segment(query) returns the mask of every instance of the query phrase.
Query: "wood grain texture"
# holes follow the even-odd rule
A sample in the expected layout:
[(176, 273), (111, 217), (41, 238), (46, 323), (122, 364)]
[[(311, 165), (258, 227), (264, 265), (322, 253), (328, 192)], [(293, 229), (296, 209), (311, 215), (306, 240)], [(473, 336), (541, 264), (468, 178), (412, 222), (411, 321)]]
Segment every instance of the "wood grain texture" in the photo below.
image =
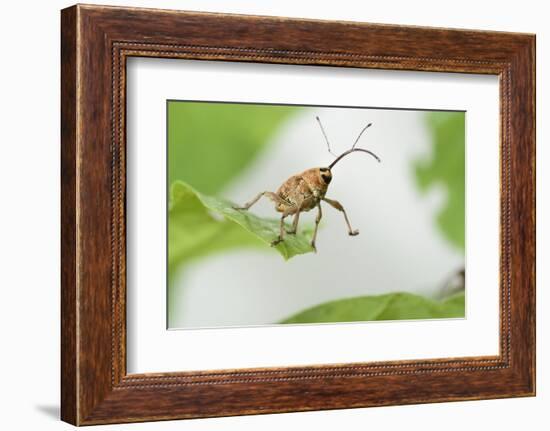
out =
[(77, 61), (76, 40), (77, 29), (76, 24), (76, 9), (72, 8), (62, 14), (61, 27), (61, 180), (61, 253), (62, 257), (61, 276), (61, 312), (62, 316), (61, 335), (61, 417), (65, 420), (72, 423), (77, 422), (77, 377), (78, 372), (77, 357), (77, 331), (76, 264), (76, 131), (76, 65)]
[[(535, 180), (534, 101), (535, 39), (534, 35), (306, 20), (78, 5), (62, 11), (62, 420), (78, 425), (198, 417), (328, 409), (533, 395), (535, 390)], [(324, 65), (366, 68), (494, 74), (500, 76), (501, 133), (501, 174), (500, 355), (495, 357), (442, 358), (429, 360), (256, 369), (126, 375), (126, 264), (125, 255), (126, 59), (132, 56), (310, 65)]]

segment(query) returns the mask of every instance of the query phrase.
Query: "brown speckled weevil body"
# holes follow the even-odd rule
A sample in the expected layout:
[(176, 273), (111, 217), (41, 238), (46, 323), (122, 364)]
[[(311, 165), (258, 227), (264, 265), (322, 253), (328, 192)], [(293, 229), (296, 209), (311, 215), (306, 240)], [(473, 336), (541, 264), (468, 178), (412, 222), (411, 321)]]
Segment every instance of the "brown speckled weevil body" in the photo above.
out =
[[(327, 167), (312, 168), (289, 178), (282, 184), (276, 192), (265, 191), (260, 193), (242, 207), (233, 207), (239, 210), (247, 210), (263, 196), (270, 198), (276, 204), (275, 209), (282, 214), (280, 221), (280, 235), (271, 243), (272, 247), (283, 241), (285, 233), (296, 235), (300, 213), (309, 211), (316, 207), (318, 211), (315, 223), (315, 228), (311, 242), (311, 246), (316, 250), (315, 244), (319, 222), (322, 216), (321, 201), (326, 202), (334, 208), (342, 212), (348, 229), (348, 235), (353, 236), (358, 235), (359, 231), (352, 228), (344, 208), (338, 201), (330, 199), (325, 196), (329, 185), (332, 179), (332, 168), (344, 157), (354, 152), (363, 152), (371, 155), (380, 163), (379, 157), (370, 151), (362, 148), (355, 147), (361, 136), (372, 123), (367, 124), (361, 131), (350, 149), (337, 156), (331, 150), (329, 140), (318, 116), (316, 117), (327, 144), (329, 153), (337, 158)], [(291, 231), (286, 231), (284, 225), (285, 218), (290, 215), (294, 215)]]

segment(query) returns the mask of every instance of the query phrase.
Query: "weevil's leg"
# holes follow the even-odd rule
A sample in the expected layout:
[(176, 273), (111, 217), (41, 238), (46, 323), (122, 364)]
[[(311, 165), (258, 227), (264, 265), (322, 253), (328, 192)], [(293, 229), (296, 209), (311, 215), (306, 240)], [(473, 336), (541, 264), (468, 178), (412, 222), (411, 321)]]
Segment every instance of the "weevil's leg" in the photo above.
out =
[(285, 212), (281, 217), (280, 222), (280, 232), (278, 238), (271, 242), (271, 246), (274, 246), (278, 244), (284, 240), (284, 235), (285, 231), (284, 224), (284, 219), (289, 215)]
[(297, 231), (300, 214), (302, 210), (303, 200), (298, 204), (297, 203), (298, 208), (294, 216), (292, 227), (292, 229), (288, 231), (285, 231), (289, 234), (296, 234)]
[(320, 201), (317, 205), (318, 211), (315, 221), (315, 226), (313, 236), (311, 241), (311, 245), (316, 252), (316, 245), (315, 243), (319, 224), (321, 220), (322, 216), (322, 211)]
[(292, 229), (285, 232), (288, 234), (296, 234), (297, 230), (300, 213), (299, 209), (295, 214), (294, 217), (292, 227)]
[(341, 204), (337, 201), (326, 198), (322, 199), (329, 204), (334, 208), (342, 212), (344, 216), (348, 229), (348, 232), (350, 236), (354, 236), (359, 234), (359, 230), (353, 230), (351, 226), (345, 210)]
[(250, 201), (244, 205), (240, 207), (238, 206), (233, 206), (234, 209), (239, 210), (247, 210), (253, 205), (263, 196), (265, 196), (269, 198), (273, 201), (278, 204), (281, 204), (288, 205), (288, 202), (287, 202), (277, 195), (276, 193), (268, 191), (265, 191), (260, 193), (256, 196)]
[(295, 207), (294, 205), (288, 206), (288, 203), (287, 206), (284, 211), (281, 217), (280, 222), (280, 232), (278, 238), (271, 243), (271, 247), (272, 246), (276, 245), (284, 240), (284, 235), (286, 231), (284, 222), (285, 218), (294, 212)]

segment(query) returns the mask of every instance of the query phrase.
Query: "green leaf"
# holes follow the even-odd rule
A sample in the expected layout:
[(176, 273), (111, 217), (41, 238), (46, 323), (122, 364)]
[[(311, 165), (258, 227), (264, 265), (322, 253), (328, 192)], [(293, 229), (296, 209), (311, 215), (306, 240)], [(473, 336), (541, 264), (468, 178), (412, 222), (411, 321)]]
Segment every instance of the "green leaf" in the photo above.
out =
[(328, 302), (305, 310), (286, 319), (281, 322), (286, 324), (307, 323), (319, 323), (365, 321), (420, 319), (465, 317), (465, 299), (464, 292), (443, 301), (436, 301), (417, 295), (403, 292), (386, 294), (375, 296), (367, 296), (350, 298)]
[(437, 184), (443, 185), (447, 192), (447, 199), (437, 218), (438, 225), (443, 234), (456, 246), (464, 251), (465, 245), (465, 112), (435, 112), (427, 114), (427, 122), (432, 135), (433, 149), (433, 157), (428, 160), (422, 160), (416, 163), (415, 170), (417, 181), (420, 187), (424, 191)]
[(178, 181), (171, 186), (171, 194), (168, 225), (169, 233), (169, 268), (174, 268), (178, 263), (230, 248), (241, 247), (262, 247), (267, 250), (272, 249), (277, 250), (285, 260), (297, 255), (314, 251), (310, 243), (311, 229), (302, 229), (295, 235), (287, 235), (284, 241), (271, 248), (271, 242), (279, 236), (279, 220), (261, 218), (248, 211), (234, 209), (232, 203), (224, 199), (210, 196), (200, 193), (184, 182)]
[(274, 133), (291, 114), (298, 112), (302, 108), (287, 106), (179, 101), (168, 101), (168, 180), (170, 184), (179, 179), (208, 194), (215, 194), (227, 186), (230, 181), (242, 174), (243, 170), (247, 168), (269, 142)]
[(171, 190), (171, 202), (168, 215), (169, 219), (168, 226), (168, 250), (169, 272), (171, 276), (177, 265), (217, 252), (236, 247), (253, 247), (262, 245), (255, 236), (244, 230), (235, 224), (222, 219), (215, 218), (200, 201), (193, 191), (174, 185)]

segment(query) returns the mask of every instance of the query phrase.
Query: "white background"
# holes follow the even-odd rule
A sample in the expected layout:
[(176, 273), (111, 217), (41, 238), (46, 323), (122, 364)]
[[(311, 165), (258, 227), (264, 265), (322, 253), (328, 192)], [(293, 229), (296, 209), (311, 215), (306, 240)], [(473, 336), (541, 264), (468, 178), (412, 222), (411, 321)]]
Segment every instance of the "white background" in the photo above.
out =
[[(316, 364), (470, 356), (498, 355), (498, 284), (499, 155), (498, 78), (489, 76), (396, 71), (371, 71), (338, 68), (216, 63), (167, 59), (137, 59), (130, 62), (128, 79), (128, 250), (128, 369), (130, 373)], [(166, 102), (168, 98), (180, 99), (300, 103), (358, 106), (367, 102), (373, 106), (466, 110), (466, 254), (467, 318), (408, 322), (377, 322), (325, 325), (274, 326), (267, 328), (219, 328), (166, 331), (165, 289), (166, 269), (166, 171)], [(436, 272), (427, 265), (450, 267), (426, 251), (429, 233), (408, 239), (409, 231), (421, 231), (422, 221), (408, 215), (408, 227), (399, 208), (415, 213), (422, 198), (412, 203), (400, 197), (393, 183), (405, 169), (399, 166), (397, 152), (403, 155), (415, 147), (414, 128), (408, 127), (407, 119), (419, 112), (363, 110), (340, 110), (339, 116), (334, 109), (318, 112), (328, 126), (349, 119), (345, 129), (368, 118), (375, 125), (362, 145), (378, 153), (384, 162), (365, 170), (364, 160), (357, 158), (346, 161), (348, 171), (366, 174), (357, 178), (339, 173), (331, 185), (331, 196), (338, 196), (356, 220), (370, 220), (373, 227), (361, 226), (363, 235), (376, 245), (378, 231), (384, 238), (373, 251), (361, 241), (349, 242), (344, 249), (337, 250), (341, 233), (334, 221), (322, 233), (333, 232), (332, 250), (320, 247), (310, 271), (315, 273), (317, 265), (332, 268), (362, 266), (366, 272), (350, 269), (347, 280), (340, 274), (327, 284), (332, 291), (338, 283), (353, 285), (355, 280), (368, 280), (369, 284), (380, 284), (374, 273), (386, 264), (375, 256), (392, 249), (390, 262), (405, 274), (400, 286), (425, 282), (403, 268), (411, 265), (426, 273)], [(320, 277), (317, 281), (310, 275), (302, 279), (308, 261), (303, 258), (293, 274), (294, 261), (283, 263), (279, 256), (275, 256), (265, 270), (288, 277), (289, 292), (263, 284), (260, 289), (256, 278), (249, 285), (251, 291), (260, 291), (263, 298), (249, 299), (248, 306), (260, 308), (262, 314), (269, 315), (269, 302), (276, 302), (277, 295), (293, 297), (296, 286), (314, 284), (316, 294), (322, 295), (323, 278), (331, 278), (333, 271), (317, 271)], [(276, 168), (278, 172), (259, 166), (268, 178), (290, 175), (320, 156), (326, 160), (326, 150), (305, 134), (282, 133), (284, 143), (291, 151)], [(209, 308), (218, 284), (228, 297), (248, 295), (248, 290), (232, 292), (230, 278), (260, 264), (251, 253), (239, 263), (226, 254), (221, 261), (230, 271), (224, 274), (216, 267), (204, 271), (222, 273), (218, 281), (205, 275), (198, 286), (203, 292), (207, 286)], [(379, 184), (392, 199), (376, 201), (376, 187), (365, 187), (357, 200), (357, 184)], [(262, 182), (244, 179), (248, 187), (236, 201), (245, 201)], [(410, 243), (420, 258), (409, 256), (401, 261), (394, 249), (406, 248)], [(331, 131), (335, 148), (342, 145), (342, 139), (332, 126)], [(240, 314), (225, 298), (222, 307)], [(353, 258), (341, 259), (340, 254), (361, 256), (354, 264)], [(361, 217), (357, 201), (366, 201)], [(464, 265), (461, 255), (451, 268)], [(395, 219), (379, 209), (383, 207), (395, 214)], [(300, 148), (305, 148), (307, 157), (300, 159)], [(339, 286), (338, 293), (344, 297), (347, 289)], [(238, 286), (248, 284), (240, 274)], [(446, 250), (441, 246), (437, 252), (441, 257)], [(200, 302), (193, 302), (195, 308), (202, 309)], [(347, 176), (348, 184), (340, 187)], [(393, 268), (381, 273), (395, 272)]]
[[(2, 205), (0, 229), (2, 299), (0, 303), (2, 342), (0, 395), (3, 408), (0, 423), (5, 430), (32, 429), (50, 430), (71, 428), (57, 420), (59, 405), (59, 52), (59, 9), (71, 3), (61, 1), (10, 2), (3, 5), (0, 29), (2, 33), (3, 53), (0, 84), (2, 115), (0, 162)], [(547, 406), (550, 402), (549, 345), (549, 318), (548, 274), (542, 263), (548, 260), (549, 231), (543, 219), (550, 217), (546, 188), (550, 180), (548, 171), (541, 168), (550, 164), (550, 152), (544, 144), (548, 139), (549, 127), (541, 120), (537, 128), (538, 146), (538, 290), (538, 397), (532, 398), (288, 414), (99, 427), (107, 429), (249, 430), (286, 428), (328, 430), (337, 428), (362, 429), (463, 430), (485, 428), (504, 430), (545, 429), (550, 420)], [(439, 1), (361, 2), (341, 0), (337, 2), (285, 1), (145, 1), (115, 2), (124, 5), (317, 18), (354, 20), (386, 23), (531, 32), (537, 32), (537, 115), (539, 119), (550, 117), (550, 104), (548, 55), (550, 34), (544, 2), (524, 1), (520, 3), (508, 1), (482, 2), (465, 0), (447, 5)]]

